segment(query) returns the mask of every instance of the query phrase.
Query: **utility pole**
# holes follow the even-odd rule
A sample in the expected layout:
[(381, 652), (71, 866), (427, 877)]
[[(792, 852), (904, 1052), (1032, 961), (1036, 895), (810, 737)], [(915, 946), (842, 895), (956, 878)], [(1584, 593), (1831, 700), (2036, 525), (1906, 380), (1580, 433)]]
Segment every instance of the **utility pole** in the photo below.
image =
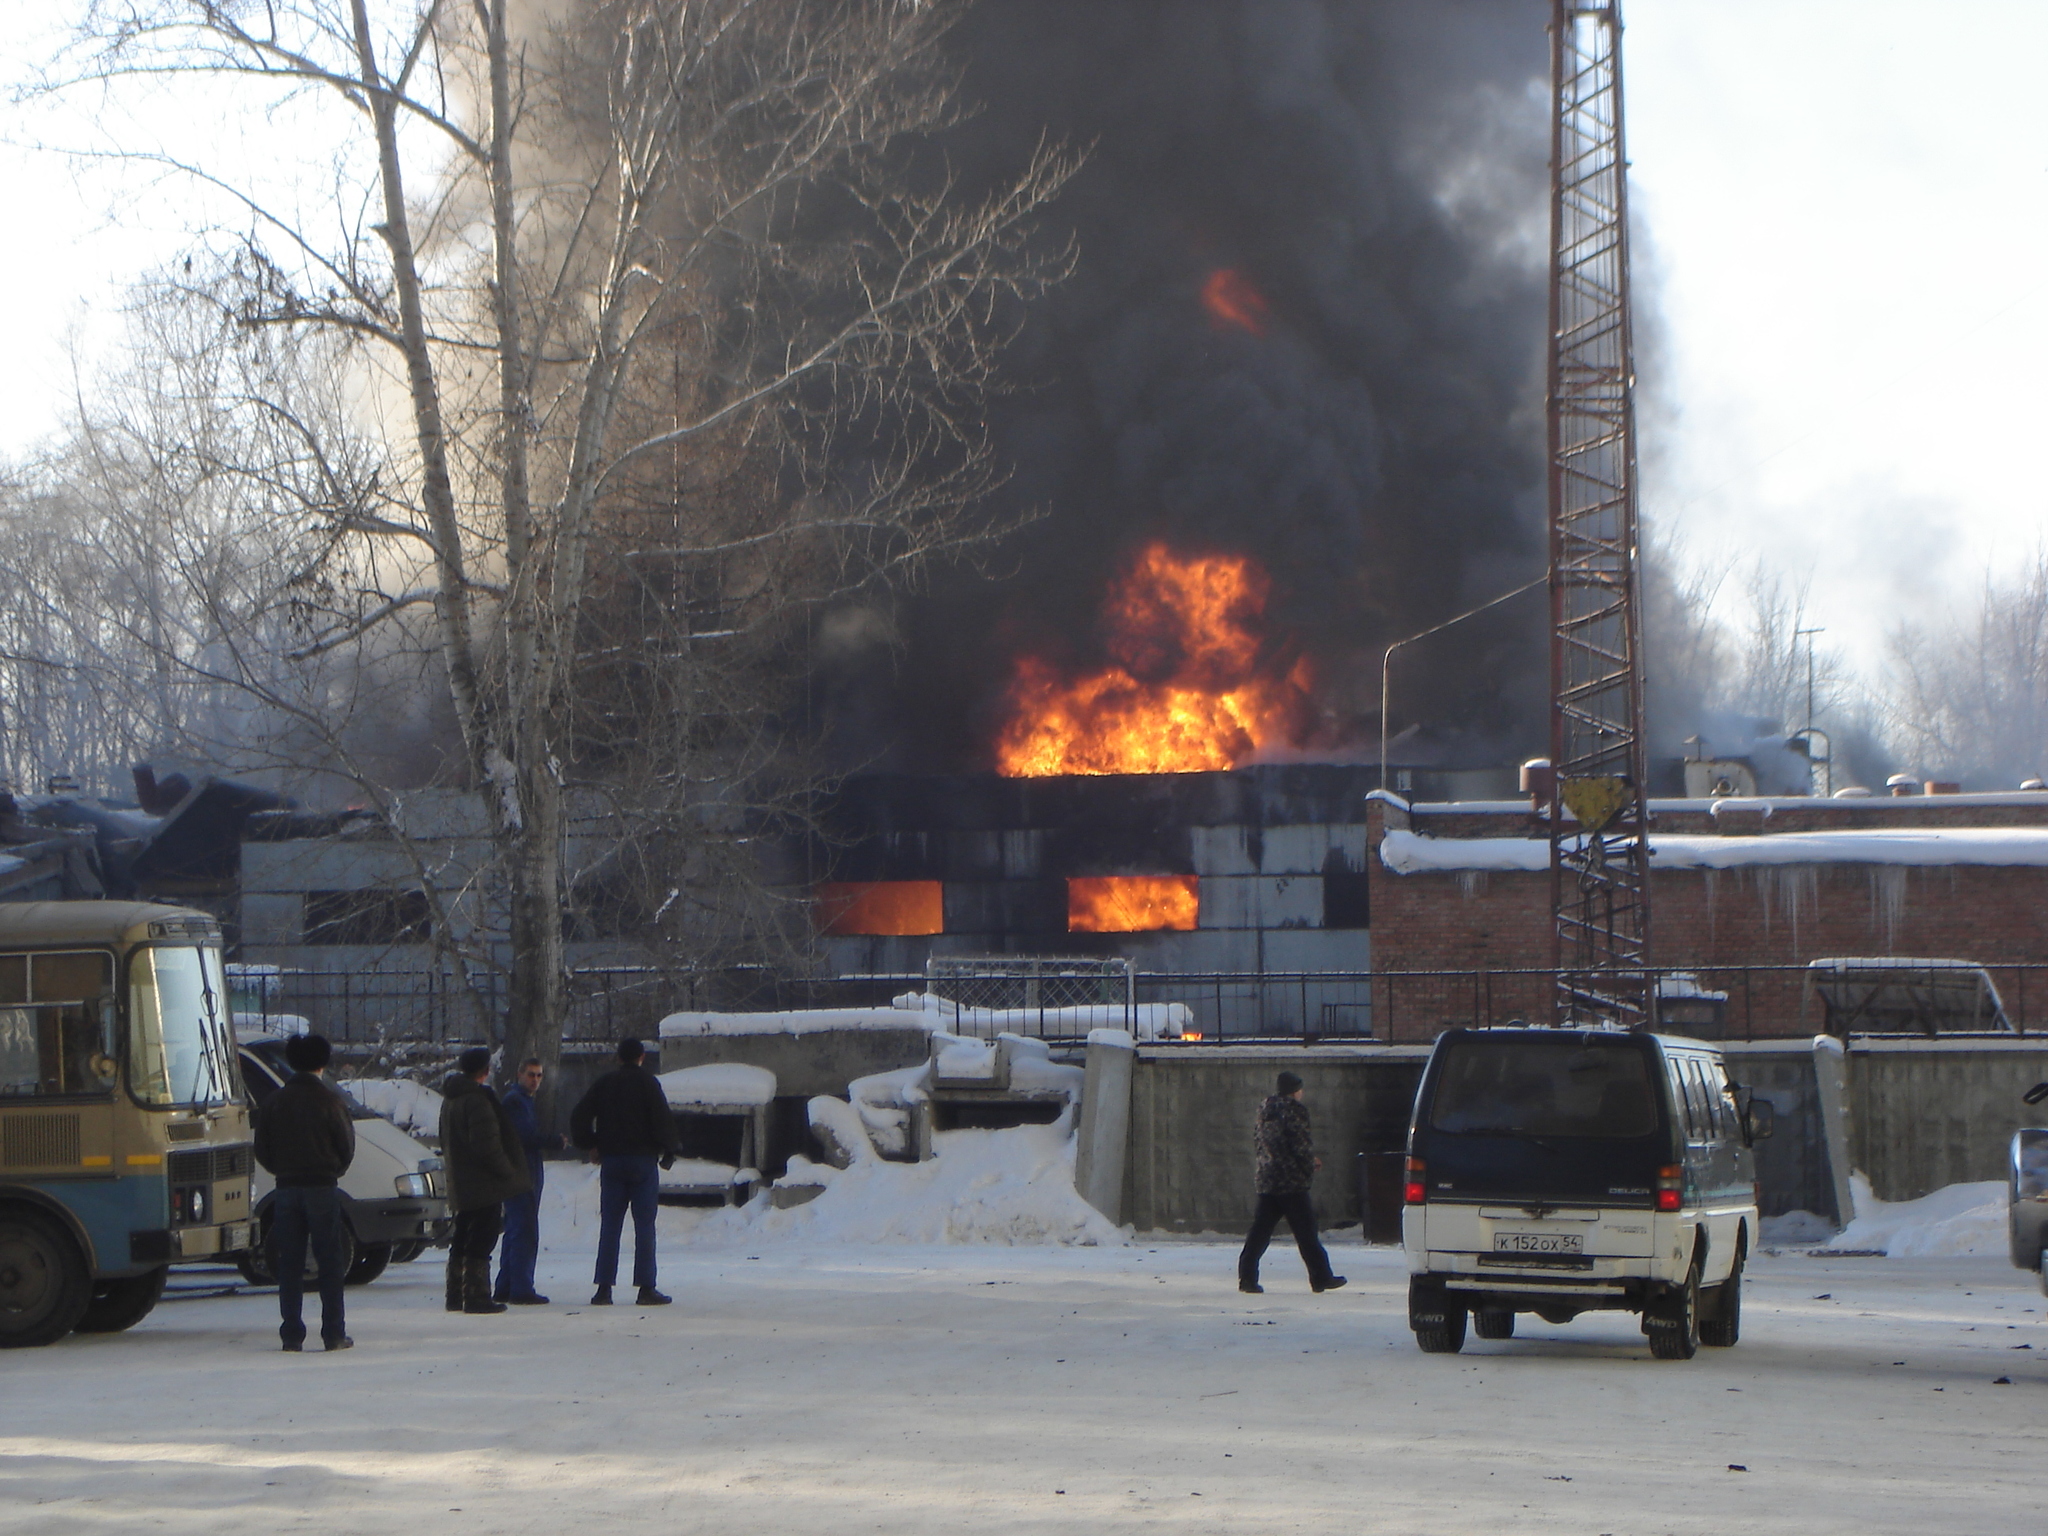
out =
[(1553, 786), (1549, 808), (1557, 1023), (1636, 1026), (1654, 1023), (1653, 979), (1648, 969), (1651, 922), (1638, 575), (1637, 486), (1619, 5), (1553, 0), (1551, 36), (1553, 86), (1550, 321), (1547, 385)]

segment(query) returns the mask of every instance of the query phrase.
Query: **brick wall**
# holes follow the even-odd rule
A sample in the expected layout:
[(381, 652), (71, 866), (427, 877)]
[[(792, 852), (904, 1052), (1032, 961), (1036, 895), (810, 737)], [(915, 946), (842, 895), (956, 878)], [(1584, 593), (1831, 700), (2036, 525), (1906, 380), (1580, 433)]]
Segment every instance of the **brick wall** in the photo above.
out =
[[(1826, 864), (1714, 870), (1666, 870), (1653, 873), (1653, 962), (1700, 971), (1709, 985), (1729, 991), (1728, 1034), (1764, 1038), (1810, 1034), (1821, 1026), (1818, 1003), (1802, 1005), (1803, 977), (1755, 970), (1833, 956), (1898, 956), (1971, 960), (1992, 968), (2010, 1015), (2024, 1028), (2048, 1015), (2048, 975), (2010, 969), (2048, 961), (2048, 868)], [(1449, 813), (1414, 812), (1375, 798), (1367, 817), (1374, 972), (1451, 971), (1482, 973), (1453, 979), (1385, 977), (1374, 986), (1375, 1018), (1381, 1038), (1424, 1039), (1448, 1023), (1548, 1017), (1549, 979), (1498, 974), (1551, 966), (1551, 892), (1548, 872), (1392, 873), (1376, 852), (1390, 826), (1441, 836), (1529, 837), (1540, 829), (1520, 808)], [(1830, 812), (1834, 801), (1772, 815), (1769, 832), (1885, 825), (2044, 825), (2048, 805), (1918, 806), (1881, 801)], [(1660, 831), (1704, 832), (1686, 816), (1659, 812)]]

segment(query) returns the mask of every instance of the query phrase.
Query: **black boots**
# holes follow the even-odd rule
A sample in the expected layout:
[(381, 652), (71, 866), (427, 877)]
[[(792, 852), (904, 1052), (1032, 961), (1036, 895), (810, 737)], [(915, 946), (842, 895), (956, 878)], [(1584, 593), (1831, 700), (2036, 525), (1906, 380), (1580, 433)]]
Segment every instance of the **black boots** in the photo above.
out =
[(487, 1254), (483, 1259), (470, 1261), (462, 1268), (462, 1295), (461, 1310), (466, 1314), (485, 1315), (505, 1312), (508, 1308), (506, 1303), (491, 1299), (490, 1260)]

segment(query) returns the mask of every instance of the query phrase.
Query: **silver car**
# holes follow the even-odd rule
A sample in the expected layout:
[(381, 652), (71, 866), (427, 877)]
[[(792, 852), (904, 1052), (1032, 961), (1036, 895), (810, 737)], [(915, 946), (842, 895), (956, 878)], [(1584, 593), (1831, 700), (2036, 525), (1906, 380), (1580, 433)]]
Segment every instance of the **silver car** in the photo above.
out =
[[(2010, 1143), (2008, 1167), (2010, 1253), (2015, 1267), (2041, 1273), (2044, 1292), (2048, 1292), (2048, 1265), (2044, 1265), (2044, 1250), (2048, 1250), (2048, 1129), (2027, 1128), (2015, 1131)], [(2037, 1104), (2048, 1098), (2048, 1083), (2040, 1083), (2024, 1095), (2025, 1103)]]

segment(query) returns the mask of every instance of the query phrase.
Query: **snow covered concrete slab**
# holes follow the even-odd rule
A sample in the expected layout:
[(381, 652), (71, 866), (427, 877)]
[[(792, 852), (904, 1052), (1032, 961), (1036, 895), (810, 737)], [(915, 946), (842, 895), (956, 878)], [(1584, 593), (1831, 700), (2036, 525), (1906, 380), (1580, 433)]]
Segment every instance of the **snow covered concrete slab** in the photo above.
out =
[(0, 1450), (10, 1531), (195, 1536), (504, 1531), (1017, 1533), (1541, 1532), (1684, 1536), (2038, 1531), (2048, 1336), (2029, 1277), (1986, 1259), (1756, 1259), (1741, 1345), (1684, 1363), (1650, 1361), (1631, 1319), (1588, 1317), (1558, 1329), (1524, 1319), (1519, 1338), (1423, 1357), (1404, 1327), (1405, 1275), (1395, 1254), (1334, 1243), (1346, 1290), (1312, 1296), (1291, 1250), (1272, 1252), (1263, 1297), (1235, 1292), (1233, 1244), (1152, 1242), (1116, 1248), (690, 1243), (701, 1213), (664, 1210), (661, 1282), (675, 1307), (587, 1309), (590, 1231), (548, 1225), (539, 1278), (556, 1305), (483, 1318), (444, 1314), (439, 1265), (423, 1259), (349, 1294), (355, 1351), (282, 1356), (269, 1294), (167, 1302), (136, 1331), (10, 1354)]
[(770, 1104), (776, 1095), (777, 1080), (773, 1072), (761, 1067), (738, 1063), (716, 1063), (662, 1073), (657, 1077), (672, 1108), (711, 1107), (756, 1107)]
[[(1749, 836), (1705, 836), (1651, 834), (1652, 867), (1668, 869), (1719, 869), (1832, 863), (1929, 866), (2048, 866), (2048, 828), (2002, 827), (1795, 832)], [(1386, 833), (1378, 852), (1387, 869), (1398, 874), (1465, 871), (1538, 872), (1549, 868), (1549, 846), (1546, 840), (1520, 837), (1450, 838), (1398, 829)]]

